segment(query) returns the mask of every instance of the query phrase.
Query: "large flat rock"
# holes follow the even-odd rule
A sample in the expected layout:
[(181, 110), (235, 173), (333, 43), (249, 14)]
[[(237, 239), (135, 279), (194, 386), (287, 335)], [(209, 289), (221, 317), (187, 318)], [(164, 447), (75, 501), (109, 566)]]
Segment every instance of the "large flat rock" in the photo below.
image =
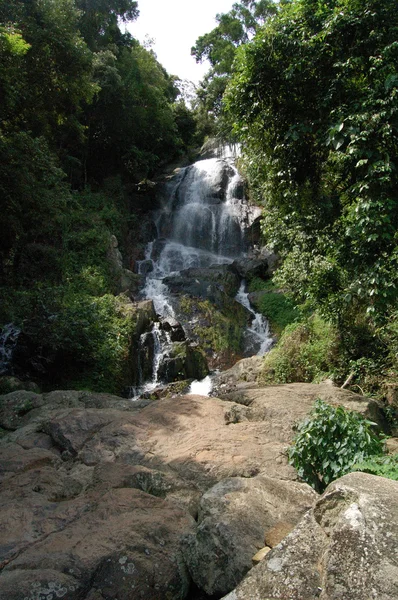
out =
[[(252, 515), (258, 525), (245, 527), (244, 556), (236, 569), (239, 579), (249, 566), (249, 555), (262, 544), (263, 530), (288, 524), (294, 527), (313, 494), (310, 490), (303, 505), (295, 498), (290, 502), (294, 509), (281, 511), (281, 495), (295, 497), (296, 473), (287, 462), (285, 451), (294, 434), (293, 427), (311, 408), (316, 398), (326, 394), (326, 387), (295, 384), (270, 388), (237, 390), (237, 401), (188, 395), (137, 404), (114, 396), (69, 391), (38, 394), (15, 392), (0, 398), (2, 426), (8, 430), (0, 443), (0, 509), (3, 516), (0, 533), (0, 600), (20, 600), (56, 597), (71, 600), (130, 600), (139, 589), (141, 600), (184, 600), (191, 580), (184, 561), (188, 561), (186, 540), (191, 540), (193, 573), (195, 560), (206, 552), (198, 542), (198, 526), (194, 520), (200, 508), (199, 526), (203, 523), (214, 550), (216, 543), (212, 531), (222, 519), (225, 498), (231, 500), (231, 510), (223, 516), (227, 569), (234, 569), (232, 560), (240, 535), (232, 509), (234, 503), (238, 517), (244, 524), (244, 514)], [(333, 403), (339, 400), (366, 413), (372, 410), (372, 403), (347, 392), (330, 398)], [(211, 488), (226, 479), (232, 484), (221, 484), (220, 511), (215, 509)], [(194, 575), (201, 587), (203, 575)], [(263, 499), (269, 510), (262, 512)]]
[(266, 556), (224, 600), (263, 600), (267, 598), (301, 600), (396, 600), (398, 596), (398, 482), (362, 473), (351, 473), (330, 484), (323, 495), (290, 534)]

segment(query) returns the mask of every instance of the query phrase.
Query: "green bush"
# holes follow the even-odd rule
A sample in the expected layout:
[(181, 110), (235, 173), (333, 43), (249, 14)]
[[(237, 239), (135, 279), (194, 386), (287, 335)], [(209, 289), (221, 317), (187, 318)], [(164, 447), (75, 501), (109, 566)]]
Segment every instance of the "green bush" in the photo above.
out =
[(278, 289), (271, 279), (265, 280), (259, 277), (255, 276), (250, 279), (248, 289), (249, 293), (253, 292), (262, 291), (274, 291)]
[(317, 382), (328, 377), (340, 360), (339, 349), (339, 338), (336, 328), (316, 314), (302, 322), (290, 324), (285, 329), (276, 347), (265, 356), (261, 378), (266, 383)]
[(340, 406), (333, 407), (318, 399), (310, 415), (298, 426), (297, 431), (293, 444), (288, 450), (289, 461), (296, 469), (300, 478), (305, 481), (321, 493), (327, 485), (334, 480), (353, 470), (354, 465), (374, 455), (383, 455), (384, 441), (373, 430), (374, 423), (365, 419), (360, 415)]
[(352, 470), (364, 472), (384, 477), (395, 480), (398, 480), (398, 453), (393, 455), (377, 456), (371, 457), (354, 465)]

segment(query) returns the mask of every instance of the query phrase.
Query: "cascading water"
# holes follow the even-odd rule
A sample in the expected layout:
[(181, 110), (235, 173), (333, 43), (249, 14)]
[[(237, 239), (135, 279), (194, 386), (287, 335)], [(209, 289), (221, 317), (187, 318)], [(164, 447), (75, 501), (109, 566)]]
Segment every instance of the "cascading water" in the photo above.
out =
[(246, 282), (243, 280), (240, 288), (236, 296), (236, 300), (239, 302), (248, 310), (253, 314), (253, 320), (250, 326), (245, 333), (246, 341), (246, 351), (252, 354), (263, 355), (270, 349), (273, 343), (273, 339), (270, 333), (269, 324), (263, 315), (255, 312), (252, 308), (246, 290)]
[(6, 374), (10, 370), (10, 366), (12, 361), (12, 356), (17, 343), (18, 337), (20, 333), (20, 329), (13, 324), (14, 323), (9, 323), (4, 326), (0, 334), (0, 375)]
[[(192, 166), (181, 169), (165, 186), (162, 205), (154, 218), (159, 238), (148, 245), (144, 260), (138, 264), (138, 270), (147, 277), (142, 292), (143, 298), (152, 299), (157, 313), (161, 319), (175, 316), (168, 288), (164, 282), (165, 278), (190, 268), (207, 268), (213, 265), (228, 264), (243, 256), (247, 248), (244, 230), (254, 219), (257, 214), (244, 198), (242, 181), (234, 165), (233, 157), (224, 157), (198, 161)], [(237, 299), (253, 314), (253, 322), (246, 336), (252, 354), (264, 353), (272, 343), (264, 318), (254, 313), (247, 298), (242, 291), (238, 293)], [(158, 366), (153, 368), (151, 388), (158, 383), (158, 373), (162, 358), (167, 354), (167, 342), (166, 349), (161, 344), (155, 347), (154, 361)], [(210, 389), (207, 379), (205, 389)]]

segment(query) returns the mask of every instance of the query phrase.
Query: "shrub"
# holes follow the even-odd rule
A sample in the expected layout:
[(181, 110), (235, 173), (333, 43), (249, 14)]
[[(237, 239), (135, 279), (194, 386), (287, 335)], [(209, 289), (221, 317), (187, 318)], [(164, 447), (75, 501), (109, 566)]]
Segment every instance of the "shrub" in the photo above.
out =
[(298, 427), (293, 445), (288, 449), (289, 462), (295, 467), (300, 478), (307, 482), (315, 489), (320, 492), (332, 481), (351, 471), (354, 465), (374, 455), (382, 455), (384, 448), (384, 441), (371, 429), (375, 424), (365, 419), (360, 415), (341, 406), (333, 407), (318, 399), (312, 412)]
[(339, 352), (339, 338), (336, 328), (315, 314), (303, 322), (290, 324), (285, 329), (277, 345), (265, 358), (261, 377), (265, 383), (315, 382), (326, 378), (340, 361)]
[(352, 470), (364, 472), (396, 480), (398, 480), (398, 453), (393, 455), (377, 456), (373, 456), (368, 459), (355, 464)]

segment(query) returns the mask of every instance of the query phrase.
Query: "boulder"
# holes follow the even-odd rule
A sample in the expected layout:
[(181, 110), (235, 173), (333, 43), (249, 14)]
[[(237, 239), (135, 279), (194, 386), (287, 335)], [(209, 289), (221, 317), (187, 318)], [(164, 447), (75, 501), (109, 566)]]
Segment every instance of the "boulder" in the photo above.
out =
[[(183, 325), (188, 338), (195, 342), (205, 354), (210, 370), (228, 368), (242, 357), (244, 349), (244, 333), (245, 329), (252, 319), (252, 315), (247, 309), (216, 286), (212, 284), (206, 285), (198, 280), (197, 286), (204, 286), (204, 298), (188, 294), (181, 294), (173, 298), (173, 306), (177, 318)], [(209, 295), (213, 297), (214, 303), (209, 300)]]
[(229, 393), (236, 391), (237, 387), (243, 388), (246, 387), (250, 389), (257, 386), (257, 380), (260, 376), (263, 368), (263, 357), (259, 356), (250, 356), (239, 361), (228, 370), (216, 374), (213, 378), (213, 394), (219, 398), (227, 397)]
[[(221, 158), (217, 159), (220, 168), (213, 171), (213, 177), (202, 181), (201, 195), (205, 195), (207, 204), (209, 203), (209, 199), (213, 199), (215, 203), (225, 200), (227, 187), (230, 177), (234, 174), (234, 170), (227, 161)], [(199, 161), (194, 165), (188, 168), (184, 177), (177, 191), (177, 203), (184, 202), (187, 194), (190, 194), (192, 187), (192, 182), (197, 175), (198, 168), (200, 171), (201, 161)]]
[(322, 496), (289, 535), (264, 558), (224, 600), (261, 600), (267, 598), (286, 598), (300, 600), (395, 600), (398, 596), (398, 482), (364, 473), (351, 473), (330, 484)]
[(251, 479), (237, 477), (223, 480), (204, 494), (200, 501), (197, 532), (184, 537), (184, 557), (191, 575), (196, 585), (210, 595), (224, 594), (233, 589), (252, 566), (252, 558), (264, 545), (264, 533), (278, 523), (289, 521), (291, 530), (316, 500), (317, 495), (307, 484), (277, 480), (264, 476), (259, 476)]
[(141, 283), (141, 277), (138, 275), (123, 267), (123, 259), (118, 246), (118, 240), (113, 234), (110, 238), (106, 257), (113, 282), (113, 286), (115, 294), (127, 292), (137, 293)]
[(166, 355), (161, 359), (158, 371), (158, 379), (163, 382), (172, 382), (189, 379), (203, 379), (210, 372), (205, 357), (196, 344), (191, 344), (186, 341), (184, 342), (176, 342), (172, 343)]
[[(310, 411), (316, 399), (320, 398), (325, 402), (335, 406), (340, 405), (357, 412), (367, 418), (378, 423), (382, 430), (384, 426), (383, 406), (376, 400), (368, 398), (344, 389), (338, 388), (326, 383), (317, 384), (297, 383), (259, 387), (251, 382), (238, 381), (235, 387), (227, 386), (224, 390), (220, 387), (217, 392), (220, 397), (247, 407), (246, 415), (248, 419), (257, 421), (262, 419), (279, 428), (279, 435), (287, 440), (291, 438), (291, 432), (297, 423), (302, 420)], [(286, 434), (281, 433), (284, 429)], [(239, 377), (243, 377), (243, 372)]]
[(177, 320), (172, 317), (168, 317), (161, 320), (161, 328), (165, 331), (169, 333), (170, 339), (173, 342), (177, 342), (184, 341), (186, 338), (184, 330), (181, 324)]
[(31, 391), (36, 393), (40, 393), (40, 389), (38, 385), (34, 382), (30, 381), (24, 381), (14, 376), (2, 376), (0, 379), (0, 393), (5, 394), (10, 392), (22, 390)]
[[(50, 519), (46, 534), (37, 534), (33, 542), (26, 537), (20, 542), (24, 545), (16, 555), (5, 553), (11, 558), (4, 568), (0, 578), (0, 597), (9, 600), (22, 600), (27, 597), (34, 599), (41, 597), (35, 594), (37, 589), (50, 590), (55, 582), (67, 590), (52, 597), (76, 598), (66, 593), (79, 589), (77, 598), (81, 598), (82, 589), (99, 593), (106, 598), (116, 597), (121, 600), (129, 600), (136, 593), (145, 600), (183, 600), (187, 593), (190, 580), (183, 562), (180, 547), (181, 536), (193, 527), (194, 520), (184, 512), (161, 499), (144, 493), (136, 489), (121, 488), (98, 494), (92, 493), (90, 497), (81, 502), (78, 511), (76, 499), (70, 508), (67, 501), (54, 506), (43, 501), (40, 506), (29, 507), (26, 498), (19, 512), (19, 519), (26, 522), (34, 509), (42, 525), (46, 522), (45, 515)], [(13, 520), (18, 519), (16, 507)], [(10, 584), (10, 579), (14, 581), (14, 588)], [(57, 511), (64, 514), (51, 514)]]
[[(58, 597), (97, 600), (107, 600), (113, 597), (128, 600), (139, 591), (141, 600), (183, 599), (187, 593), (190, 577), (181, 558), (192, 554), (190, 569), (200, 583), (203, 577), (195, 566), (195, 556), (217, 551), (217, 535), (228, 552), (218, 554), (213, 566), (224, 564), (226, 573), (230, 573), (236, 553), (236, 569), (242, 573), (258, 548), (277, 543), (300, 516), (283, 510), (285, 500), (301, 511), (300, 501), (288, 500), (298, 487), (296, 471), (287, 463), (285, 450), (294, 435), (293, 425), (309, 412), (315, 399), (326, 395), (326, 385), (293, 384), (237, 391), (240, 402), (190, 395), (136, 403), (112, 395), (74, 391), (59, 391), (43, 394), (16, 392), (0, 397), (2, 419), (9, 427), (0, 441), (0, 509), (3, 515), (0, 545), (0, 600), (21, 600), (58, 593)], [(330, 393), (340, 394), (346, 404), (368, 413), (371, 402), (347, 391), (327, 387)], [(317, 528), (313, 527), (303, 552), (316, 555)], [(377, 507), (384, 494), (374, 486), (376, 495), (369, 500), (369, 506)], [(211, 532), (210, 523), (220, 524), (218, 533)], [(208, 546), (202, 545), (201, 529), (206, 534)], [(269, 553), (271, 557), (293, 532)], [(247, 552), (238, 553), (238, 538)], [(316, 575), (309, 571), (307, 582), (315, 581)], [(193, 521), (200, 507), (199, 525)], [(22, 406), (22, 414), (15, 415), (15, 409)], [(244, 532), (237, 521), (247, 523)], [(184, 538), (188, 550), (180, 549)], [(384, 570), (394, 574), (389, 563)], [(245, 512), (253, 516), (247, 522)], [(395, 488), (388, 491), (392, 499)]]
[(22, 390), (9, 393), (1, 396), (0, 407), (0, 427), (9, 430), (15, 430), (33, 421), (38, 422), (45, 420), (51, 412), (58, 409), (75, 408), (84, 408), (101, 409), (116, 408), (119, 410), (134, 410), (134, 406), (130, 401), (111, 394), (69, 390), (58, 390), (43, 394)]
[(279, 261), (278, 255), (266, 249), (260, 252), (247, 257), (234, 261), (233, 265), (241, 277), (245, 279), (250, 279), (254, 277), (259, 277), (263, 279), (267, 279), (271, 277), (277, 268)]

